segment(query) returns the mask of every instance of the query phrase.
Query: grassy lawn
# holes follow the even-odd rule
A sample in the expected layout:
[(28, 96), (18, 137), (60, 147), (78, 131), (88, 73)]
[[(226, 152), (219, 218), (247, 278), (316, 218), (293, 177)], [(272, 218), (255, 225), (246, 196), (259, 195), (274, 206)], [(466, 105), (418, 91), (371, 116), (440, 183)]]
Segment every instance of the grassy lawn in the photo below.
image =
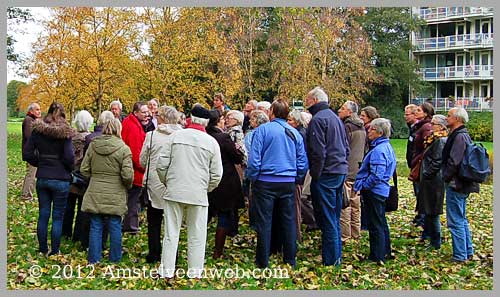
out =
[[(14, 289), (313, 289), (333, 289), (354, 290), (377, 289), (406, 289), (419, 290), (442, 289), (493, 290), (493, 185), (483, 185), (480, 193), (471, 195), (467, 209), (476, 253), (472, 261), (462, 264), (448, 262), (452, 254), (450, 233), (446, 226), (446, 215), (442, 215), (443, 247), (438, 251), (426, 251), (426, 246), (417, 241), (421, 230), (412, 225), (415, 203), (411, 184), (399, 170), (400, 206), (399, 210), (387, 215), (391, 233), (392, 246), (395, 258), (381, 266), (363, 261), (369, 250), (368, 232), (363, 232), (359, 242), (349, 242), (343, 246), (343, 262), (340, 268), (321, 266), (321, 232), (304, 233), (304, 240), (298, 245), (297, 265), (294, 270), (281, 266), (282, 261), (276, 256), (270, 256), (271, 269), (283, 268), (287, 270), (278, 277), (269, 279), (249, 277), (217, 277), (192, 280), (185, 278), (177, 278), (170, 281), (158, 280), (147, 277), (118, 277), (109, 271), (133, 269), (148, 271), (158, 267), (144, 262), (147, 251), (147, 241), (145, 211), (140, 214), (142, 230), (137, 236), (123, 235), (123, 249), (125, 253), (121, 262), (114, 265), (106, 261), (109, 251), (105, 252), (103, 262), (94, 268), (86, 266), (87, 252), (81, 250), (79, 245), (64, 239), (61, 244), (61, 255), (46, 258), (39, 256), (36, 234), (36, 225), (38, 213), (38, 201), (24, 202), (19, 199), (25, 167), (21, 159), (20, 123), (8, 123), (8, 145), (7, 260), (7, 289)], [(215, 261), (211, 257), (214, 244), (215, 222), (209, 223), (205, 268), (213, 268), (252, 271), (255, 267), (254, 263), (256, 240), (255, 232), (248, 227), (248, 217), (244, 212), (240, 221), (240, 234), (226, 240), (225, 258)], [(187, 268), (187, 252), (185, 228), (182, 229), (179, 247), (178, 268)], [(406, 140), (392, 140), (401, 167), (406, 167), (404, 155)], [(37, 279), (30, 274), (33, 265), (38, 265), (43, 273)]]

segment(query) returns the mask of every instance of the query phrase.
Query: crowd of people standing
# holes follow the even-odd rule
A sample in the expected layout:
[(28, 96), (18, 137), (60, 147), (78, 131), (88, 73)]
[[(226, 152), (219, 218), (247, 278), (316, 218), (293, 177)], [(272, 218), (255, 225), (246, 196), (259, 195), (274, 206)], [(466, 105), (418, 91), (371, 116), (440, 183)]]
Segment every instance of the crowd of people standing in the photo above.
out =
[[(122, 102), (115, 101), (99, 117), (93, 132), (89, 131), (94, 120), (88, 111), (80, 110), (72, 120), (76, 130), (69, 125), (63, 105), (53, 102), (42, 119), (40, 106), (36, 103), (30, 104), (23, 126), (23, 160), (28, 161), (21, 199), (32, 200), (35, 181), (39, 207), (37, 234), (40, 254), (51, 255), (60, 253), (61, 235), (79, 241), (88, 252), (88, 263), (99, 263), (109, 237), (109, 260), (116, 263), (122, 259), (122, 234), (133, 236), (141, 232), (140, 211), (146, 209), (148, 245), (147, 263), (160, 263), (160, 276), (170, 278), (174, 276), (182, 221), (186, 216), (188, 268), (190, 277), (199, 277), (204, 267), (208, 224), (213, 218), (217, 220), (213, 258), (224, 257), (225, 238), (239, 234), (241, 209), (247, 209), (251, 228), (256, 232), (255, 263), (260, 268), (268, 267), (271, 253), (281, 254), (284, 263), (295, 266), (297, 247), (303, 232), (320, 229), (322, 264), (339, 266), (342, 262), (342, 246), (349, 241), (360, 241), (362, 230), (368, 230), (370, 250), (367, 260), (381, 263), (394, 258), (385, 208), (392, 178), (396, 173), (396, 157), (389, 140), (392, 128), (389, 119), (381, 118), (375, 107), (367, 106), (360, 110), (357, 102), (347, 101), (336, 111), (331, 108), (328, 94), (317, 86), (305, 95), (306, 111), (290, 110), (286, 100), (279, 98), (272, 102), (249, 100), (242, 111), (228, 109), (223, 93), (216, 93), (211, 111), (198, 103), (192, 107), (188, 118), (171, 106), (161, 105), (157, 99), (135, 103), (130, 114), (122, 116)], [(446, 195), (447, 226), (451, 230), (453, 251), (451, 261), (466, 262), (474, 253), (466, 212), (467, 195), (480, 189), (477, 183), (465, 182), (458, 177), (458, 168), (470, 139), (465, 126), (468, 120), (467, 112), (461, 107), (452, 108), (446, 116), (435, 114), (431, 104), (405, 106), (405, 117), (409, 130), (406, 156), (416, 199), (414, 224), (422, 227), (421, 242), (430, 241), (429, 248), (441, 248), (441, 216)], [(50, 251), (47, 238), (49, 217), (52, 221)]]

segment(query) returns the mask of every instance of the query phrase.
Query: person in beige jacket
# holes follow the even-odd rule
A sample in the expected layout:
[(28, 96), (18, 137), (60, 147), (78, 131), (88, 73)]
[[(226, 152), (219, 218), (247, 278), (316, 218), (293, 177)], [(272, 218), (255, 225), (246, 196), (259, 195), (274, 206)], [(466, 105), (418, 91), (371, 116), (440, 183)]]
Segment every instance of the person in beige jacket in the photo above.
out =
[(102, 136), (98, 136), (90, 143), (80, 168), (82, 175), (90, 178), (89, 185), (83, 198), (82, 211), (90, 213), (90, 225), (89, 244), (88, 263), (96, 263), (100, 261), (102, 252), (102, 240), (103, 224), (107, 224), (110, 237), (110, 252), (109, 257), (111, 262), (117, 262), (121, 260), (122, 252), (122, 241), (121, 224), (122, 218), (127, 212), (127, 189), (132, 187), (134, 172), (132, 164), (132, 154), (129, 147), (121, 140), (121, 122), (117, 119), (112, 119), (103, 124)]
[(171, 134), (183, 128), (178, 123), (181, 114), (173, 107), (164, 105), (158, 108), (158, 112), (156, 117), (157, 121), (157, 126), (156, 130), (147, 133), (140, 155), (140, 162), (142, 167), (146, 169), (143, 180), (144, 187), (147, 186), (149, 201), (147, 208), (148, 254), (146, 257), (146, 263), (152, 263), (161, 261), (161, 229), (163, 217), (164, 200), (163, 197), (166, 191), (166, 187), (159, 179), (156, 169), (157, 162), (159, 153)]
[(163, 241), (163, 249), (161, 263), (159, 270), (160, 277), (171, 278), (175, 276), (175, 263), (181, 225), (184, 213), (186, 213), (186, 219), (188, 243), (188, 278), (201, 278), (203, 273), (207, 231), (208, 205), (208, 193), (217, 187), (222, 177), (223, 169), (219, 145), (215, 139), (204, 132), (209, 120), (210, 114), (208, 110), (199, 105), (191, 110), (191, 121), (190, 128), (174, 132), (165, 143), (159, 154), (156, 169), (160, 180), (166, 187), (164, 198), (165, 235)]

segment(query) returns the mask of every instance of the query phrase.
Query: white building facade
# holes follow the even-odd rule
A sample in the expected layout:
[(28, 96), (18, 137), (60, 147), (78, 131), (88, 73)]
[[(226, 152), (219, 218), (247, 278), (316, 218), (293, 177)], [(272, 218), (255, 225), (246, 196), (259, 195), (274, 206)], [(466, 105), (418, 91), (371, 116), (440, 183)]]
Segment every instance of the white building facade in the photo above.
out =
[(432, 90), (421, 94), (411, 91), (409, 103), (420, 104), (425, 101), (432, 103), (436, 110), (447, 110), (454, 106), (462, 106), (468, 110), (487, 111), (492, 111), (493, 99), (493, 9), (484, 7), (418, 7), (411, 10), (413, 15), (425, 20), (426, 26), (421, 27), (420, 32), (412, 33), (412, 42), (414, 48), (411, 54), (420, 66), (419, 75), (433, 86)]

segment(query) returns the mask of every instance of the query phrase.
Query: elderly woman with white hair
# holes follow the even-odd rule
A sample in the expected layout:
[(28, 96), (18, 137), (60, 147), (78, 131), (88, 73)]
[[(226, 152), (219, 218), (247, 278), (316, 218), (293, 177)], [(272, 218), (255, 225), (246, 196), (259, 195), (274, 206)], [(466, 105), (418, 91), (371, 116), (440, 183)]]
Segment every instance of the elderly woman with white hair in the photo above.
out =
[[(62, 227), (62, 235), (75, 241), (79, 240), (80, 236), (82, 215), (81, 214), (81, 207), (83, 196), (85, 193), (86, 187), (80, 183), (72, 182), (69, 192)], [(72, 123), (76, 128), (77, 132), (72, 141), (75, 156), (74, 163), (74, 170), (75, 174), (78, 174), (80, 170), (80, 166), (84, 156), (85, 137), (90, 134), (90, 129), (93, 123), (94, 118), (92, 116), (87, 110), (82, 110), (77, 112)], [(75, 212), (75, 205), (77, 205), (77, 212), (75, 225), (73, 230), (73, 223)]]
[[(231, 139), (236, 145), (237, 150), (243, 154), (243, 163), (236, 165), (236, 168), (241, 182), (243, 181), (244, 173), (248, 158), (247, 150), (246, 150), (244, 142), (244, 135), (242, 127), (244, 119), (244, 115), (243, 112), (236, 110), (231, 110), (227, 112), (225, 118), (226, 132), (231, 138)], [(233, 218), (232, 227), (231, 231), (227, 234), (232, 237), (238, 233), (238, 225), (239, 217), (237, 209), (245, 207), (244, 200), (239, 201), (234, 209), (235, 211)]]
[(396, 169), (396, 157), (393, 149), (389, 141), (391, 126), (389, 119), (378, 118), (371, 121), (368, 131), (368, 137), (370, 141), (370, 149), (364, 159), (355, 181), (354, 186), (354, 191), (361, 191), (366, 204), (367, 217), (367, 221), (370, 243), (370, 253), (368, 259), (377, 263), (384, 262), (391, 257), (390, 233), (385, 214), (386, 200), (389, 196), (390, 188), (389, 182), (393, 175)]
[(140, 155), (140, 162), (142, 167), (146, 169), (143, 181), (145, 185), (147, 179), (147, 189), (149, 198), (149, 202), (147, 206), (148, 238), (148, 254), (146, 257), (146, 263), (152, 263), (161, 261), (161, 229), (163, 217), (164, 199), (163, 195), (167, 192), (164, 184), (160, 182), (156, 169), (156, 165), (159, 153), (164, 144), (167, 142), (171, 134), (183, 128), (179, 123), (180, 113), (173, 107), (164, 105), (158, 108), (156, 120), (158, 125), (156, 130), (147, 133)]
[(443, 212), (443, 204), (444, 200), (445, 186), (441, 170), (442, 164), (442, 153), (447, 140), (448, 133), (447, 124), (447, 118), (443, 115), (434, 115), (431, 120), (432, 130), (432, 134), (428, 135), (424, 140), (424, 151), (421, 165), (419, 189), (417, 199), (420, 203), (418, 205), (418, 212), (425, 215), (424, 224), (424, 231), (430, 238), (430, 248), (437, 249), (441, 248), (441, 235), (440, 216)]

